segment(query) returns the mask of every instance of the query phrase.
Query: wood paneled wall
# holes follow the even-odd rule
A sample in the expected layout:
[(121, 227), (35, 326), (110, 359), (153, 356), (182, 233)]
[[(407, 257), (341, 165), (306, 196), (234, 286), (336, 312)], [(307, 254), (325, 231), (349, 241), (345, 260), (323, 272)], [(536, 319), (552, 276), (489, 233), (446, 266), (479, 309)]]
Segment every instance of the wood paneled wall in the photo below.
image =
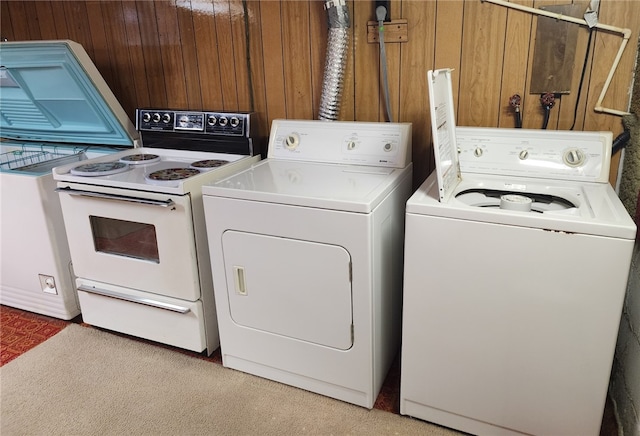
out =
[[(76, 1), (1, 1), (1, 35), (10, 40), (70, 39), (82, 43), (132, 120), (136, 107), (255, 111), (266, 139), (272, 119), (283, 118), (317, 119), (327, 36), (327, 19), (322, 0), (263, 1), (247, 0)], [(524, 128), (541, 128), (543, 117), (538, 95), (528, 95), (537, 19), (534, 15), (479, 0), (391, 0), (391, 19), (408, 19), (408, 43), (387, 43), (388, 76), (394, 121), (413, 122), (414, 180), (416, 187), (433, 168), (426, 71), (433, 68), (454, 68), (454, 90), (458, 126), (514, 127), (514, 116), (507, 99), (517, 92), (523, 97)], [(379, 45), (367, 43), (367, 22), (374, 19), (374, 0), (350, 0), (351, 42), (340, 120), (385, 121), (379, 69)], [(623, 129), (620, 117), (592, 111), (620, 43), (620, 36), (597, 30), (593, 37), (575, 123), (575, 130), (610, 130), (617, 136)], [(640, 26), (640, 5), (633, 0), (600, 0), (599, 22), (633, 30), (631, 39), (614, 76), (603, 106), (627, 110)], [(573, 123), (582, 66), (587, 53), (588, 29), (579, 28), (571, 93), (558, 99), (551, 113), (549, 129), (569, 129)], [(589, 0), (513, 0), (533, 8), (553, 4), (579, 3), (586, 9)], [(611, 180), (615, 180), (617, 161), (614, 156)]]

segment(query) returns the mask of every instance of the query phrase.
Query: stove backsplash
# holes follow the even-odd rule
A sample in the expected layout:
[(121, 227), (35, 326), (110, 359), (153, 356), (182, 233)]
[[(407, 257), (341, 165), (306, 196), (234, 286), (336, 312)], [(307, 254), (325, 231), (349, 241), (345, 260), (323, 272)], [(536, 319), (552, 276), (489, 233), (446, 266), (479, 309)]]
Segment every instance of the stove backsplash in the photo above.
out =
[(255, 140), (258, 131), (253, 113), (178, 110), (166, 109), (140, 108), (136, 110), (136, 128), (140, 133), (142, 143), (144, 147), (177, 149), (197, 151), (251, 155), (255, 155), (261, 152), (259, 142)]

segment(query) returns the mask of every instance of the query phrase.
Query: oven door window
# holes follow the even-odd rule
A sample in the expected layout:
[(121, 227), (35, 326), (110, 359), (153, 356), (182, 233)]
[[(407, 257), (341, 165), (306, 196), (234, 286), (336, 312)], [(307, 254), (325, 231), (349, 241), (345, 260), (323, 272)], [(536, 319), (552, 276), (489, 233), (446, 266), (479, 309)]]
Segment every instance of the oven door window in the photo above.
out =
[(95, 250), (104, 253), (123, 256), (157, 263), (160, 262), (155, 226), (149, 224), (95, 216), (90, 216), (91, 227)]

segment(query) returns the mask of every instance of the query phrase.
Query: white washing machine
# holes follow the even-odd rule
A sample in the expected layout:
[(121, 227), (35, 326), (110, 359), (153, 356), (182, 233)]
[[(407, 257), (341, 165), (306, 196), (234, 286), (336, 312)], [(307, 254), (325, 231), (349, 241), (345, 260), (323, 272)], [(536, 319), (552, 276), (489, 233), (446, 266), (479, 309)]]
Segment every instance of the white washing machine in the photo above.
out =
[(608, 182), (612, 133), (454, 127), (448, 70), (429, 73), (437, 168), (407, 202), (400, 407), (401, 413), (474, 434), (599, 435), (635, 234), (635, 225)]
[(275, 120), (272, 125), (267, 158), (251, 168), (216, 183), (203, 186), (204, 207), (210, 248), (223, 364), (228, 367), (301, 388), (368, 408), (372, 407), (390, 366), (399, 349), (401, 307), (404, 206), (411, 193), (412, 174), (411, 153), (411, 123), (382, 123)]

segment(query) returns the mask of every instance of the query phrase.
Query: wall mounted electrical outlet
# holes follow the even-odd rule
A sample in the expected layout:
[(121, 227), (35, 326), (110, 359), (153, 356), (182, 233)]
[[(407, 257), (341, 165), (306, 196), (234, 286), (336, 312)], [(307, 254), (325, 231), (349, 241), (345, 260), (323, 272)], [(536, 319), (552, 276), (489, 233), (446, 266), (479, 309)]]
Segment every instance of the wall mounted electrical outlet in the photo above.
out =
[[(376, 11), (379, 6), (384, 6), (386, 9), (386, 14), (384, 20), (385, 22), (389, 22), (391, 21), (390, 14), (390, 0), (375, 0), (375, 6), (374, 11)], [(377, 16), (373, 17), (377, 20)]]

